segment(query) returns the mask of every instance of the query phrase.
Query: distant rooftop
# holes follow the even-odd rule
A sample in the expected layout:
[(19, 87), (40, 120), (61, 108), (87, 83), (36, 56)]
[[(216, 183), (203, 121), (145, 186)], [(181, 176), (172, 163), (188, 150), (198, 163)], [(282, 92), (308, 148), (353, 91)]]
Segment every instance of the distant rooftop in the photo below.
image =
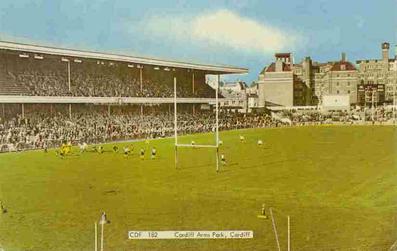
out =
[[(383, 62), (383, 59), (365, 59), (361, 60), (357, 60), (356, 63), (359, 64), (363, 62), (372, 62), (370, 61), (375, 62)], [(394, 58), (390, 58), (389, 57), (388, 62), (394, 62), (397, 60)]]
[(332, 66), (330, 70), (333, 71), (352, 71), (356, 70), (356, 68), (351, 62), (347, 61), (338, 61), (340, 62), (335, 62)]

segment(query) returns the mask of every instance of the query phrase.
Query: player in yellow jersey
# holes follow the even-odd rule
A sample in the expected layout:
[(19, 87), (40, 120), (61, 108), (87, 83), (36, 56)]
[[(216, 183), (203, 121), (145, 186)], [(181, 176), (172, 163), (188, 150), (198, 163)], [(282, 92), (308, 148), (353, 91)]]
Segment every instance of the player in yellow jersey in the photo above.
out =
[(70, 141), (65, 145), (65, 154), (67, 154), (71, 153), (72, 149), (72, 145)]
[(62, 158), (64, 158), (66, 154), (66, 145), (64, 142), (60, 147), (58, 151), (56, 151), (56, 154), (60, 156)]

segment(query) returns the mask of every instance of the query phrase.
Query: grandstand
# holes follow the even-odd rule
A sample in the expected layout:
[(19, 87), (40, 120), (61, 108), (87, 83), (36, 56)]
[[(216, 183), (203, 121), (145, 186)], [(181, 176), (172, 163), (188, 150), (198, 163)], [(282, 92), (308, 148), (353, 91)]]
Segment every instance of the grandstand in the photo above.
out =
[(2, 95), (49, 96), (92, 97), (173, 97), (173, 78), (176, 77), (178, 81), (178, 93), (184, 97), (194, 97), (198, 98), (209, 97), (214, 97), (214, 90), (205, 83), (205, 75), (239, 74), (246, 73), (248, 69), (226, 66), (219, 66), (179, 62), (92, 52), (62, 49), (6, 42), (0, 42), (0, 80), (4, 83), (0, 86)]
[[(199, 113), (202, 104), (215, 104), (215, 90), (206, 83), (206, 75), (240, 74), (248, 72), (246, 68), (189, 63), (95, 52), (82, 51), (7, 42), (2, 41), (0, 45), (0, 102), (1, 106), (0, 115), (2, 119), (0, 130), (0, 143), (3, 150), (30, 148), (34, 148), (44, 145), (54, 145), (59, 144), (61, 140), (71, 140), (75, 143), (81, 140), (96, 142), (101, 138), (112, 139), (127, 139), (128, 134), (132, 139), (141, 136), (149, 137), (149, 133), (136, 133), (124, 132), (122, 137), (114, 137), (109, 134), (117, 134), (113, 130), (120, 118), (111, 113), (117, 109), (126, 111), (131, 114), (135, 112), (134, 116), (128, 118), (122, 126), (126, 127), (136, 122), (153, 118), (153, 106), (160, 112), (170, 112), (174, 101), (174, 77), (177, 82), (178, 105), (189, 108), (188, 112), (185, 108), (185, 115)], [(22, 135), (16, 128), (27, 127), (37, 127), (39, 122), (50, 120), (46, 126), (58, 128), (62, 122), (67, 120), (70, 125), (76, 125), (88, 117), (96, 121), (95, 125), (108, 126), (112, 128), (105, 138), (104, 134), (88, 138), (74, 136), (60, 137), (55, 137), (53, 132), (46, 135), (24, 129), (23, 137), (15, 137), (15, 134)], [(167, 135), (168, 130), (163, 128), (161, 133), (150, 133), (151, 137)], [(156, 127), (170, 123), (166, 121), (150, 127), (152, 131), (157, 131)], [(67, 130), (71, 130), (70, 126), (61, 126)], [(147, 113), (146, 119), (141, 117)], [(169, 118), (169, 114), (163, 117)], [(93, 114), (98, 115), (95, 119)]]

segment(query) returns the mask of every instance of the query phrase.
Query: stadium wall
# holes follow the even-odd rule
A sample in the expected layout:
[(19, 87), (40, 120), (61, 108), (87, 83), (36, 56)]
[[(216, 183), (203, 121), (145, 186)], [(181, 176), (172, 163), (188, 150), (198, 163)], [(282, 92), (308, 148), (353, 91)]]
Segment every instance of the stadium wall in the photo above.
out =
[[(11, 104), (9, 103), (18, 104), (28, 103), (43, 104), (49, 104), (53, 103), (66, 104), (84, 104), (88, 103), (103, 104), (160, 104), (173, 103), (175, 98), (155, 98), (133, 97), (65, 97), (49, 96), (45, 97), (41, 96), (17, 96), (5, 95), (0, 97), (0, 103)], [(177, 103), (196, 104), (215, 104), (215, 98), (179, 98), (178, 96)], [(218, 99), (221, 101), (224, 99)]]

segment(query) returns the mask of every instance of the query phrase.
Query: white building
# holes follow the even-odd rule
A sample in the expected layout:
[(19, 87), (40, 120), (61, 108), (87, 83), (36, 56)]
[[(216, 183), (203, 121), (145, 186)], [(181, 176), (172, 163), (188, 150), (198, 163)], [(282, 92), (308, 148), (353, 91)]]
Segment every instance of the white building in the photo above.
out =
[(337, 95), (326, 95), (322, 96), (322, 110), (327, 111), (349, 111), (350, 109), (350, 95), (346, 94), (339, 94)]
[(225, 100), (220, 102), (220, 107), (223, 109), (233, 111), (243, 112), (247, 112), (247, 92), (246, 94), (247, 87), (246, 83), (241, 81), (236, 81), (238, 82), (228, 82), (222, 83), (222, 84), (219, 89), (221, 94), (225, 99)]

